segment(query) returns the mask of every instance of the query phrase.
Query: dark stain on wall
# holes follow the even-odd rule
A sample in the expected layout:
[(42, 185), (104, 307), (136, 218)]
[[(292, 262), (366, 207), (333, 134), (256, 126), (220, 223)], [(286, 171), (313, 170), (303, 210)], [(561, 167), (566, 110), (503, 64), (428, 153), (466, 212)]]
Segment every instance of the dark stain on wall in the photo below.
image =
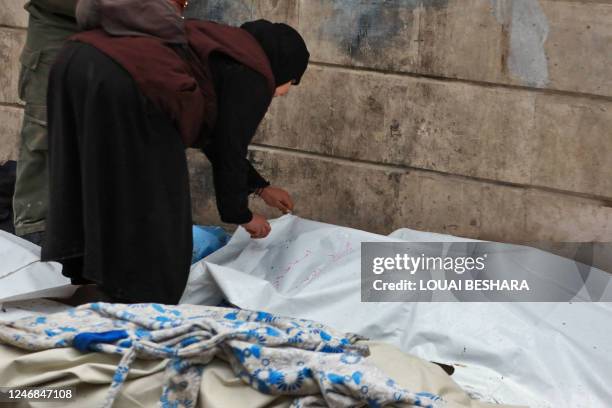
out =
[(510, 50), (510, 30), (507, 24), (501, 24), (501, 36), (500, 40), (501, 42), (500, 49), (501, 47), (500, 66), (500, 71), (504, 77), (508, 77), (509, 73), (508, 72), (508, 58)]
[(252, 13), (253, 2), (250, 0), (191, 0), (185, 14), (186, 18), (191, 18), (209, 20), (234, 25), (239, 25), (252, 19)]
[(409, 30), (414, 22), (412, 11), (417, 7), (434, 8), (443, 8), (447, 6), (448, 0), (336, 0), (332, 2), (328, 0), (323, 0), (321, 7), (330, 7), (330, 17), (322, 22), (321, 31), (324, 37), (340, 41), (349, 56), (353, 59), (364, 62), (383, 58), (386, 51), (389, 47), (390, 42), (407, 30)]

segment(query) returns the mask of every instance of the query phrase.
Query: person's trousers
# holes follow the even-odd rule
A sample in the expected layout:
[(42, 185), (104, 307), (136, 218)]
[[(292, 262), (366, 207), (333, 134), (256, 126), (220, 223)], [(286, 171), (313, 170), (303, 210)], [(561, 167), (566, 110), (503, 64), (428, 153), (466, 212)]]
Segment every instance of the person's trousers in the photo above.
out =
[(10, 233), (14, 233), (12, 203), (12, 199), (14, 192), (16, 165), (15, 161), (9, 161), (4, 163), (0, 163), (0, 230), (5, 231)]
[(76, 23), (68, 17), (61, 17), (54, 13), (30, 6), (30, 15), (27, 38), (21, 57), (21, 71), (19, 81), (19, 96), (25, 103), (25, 112), (20, 139), (20, 145), (13, 202), (15, 233), (21, 236), (44, 231), (48, 204), (48, 152), (47, 129), (47, 110), (46, 101), (48, 80), (50, 69), (66, 39), (77, 31)]

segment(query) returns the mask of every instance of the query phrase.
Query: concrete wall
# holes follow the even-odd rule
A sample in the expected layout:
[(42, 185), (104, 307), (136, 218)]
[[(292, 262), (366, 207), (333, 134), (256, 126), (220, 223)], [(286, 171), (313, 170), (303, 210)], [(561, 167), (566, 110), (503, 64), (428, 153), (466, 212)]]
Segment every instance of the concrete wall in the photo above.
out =
[[(190, 0), (189, 15), (234, 24), (261, 17), (294, 25), (304, 36), (312, 54), (312, 64), (300, 85), (286, 97), (275, 100), (257, 135), (251, 151), (252, 160), (271, 181), (290, 190), (297, 200), (297, 215), (383, 233), (403, 227), (502, 241), (612, 241), (612, 1), (600, 0)], [(21, 113), (15, 93), (19, 50), (23, 42), (26, 20), (15, 0), (0, 0), (0, 56), (3, 68), (0, 77), (0, 159), (15, 156), (14, 145)], [(218, 222), (207, 160), (199, 152), (189, 151), (195, 219), (202, 223)], [(253, 207), (271, 216), (276, 215), (254, 200)]]
[[(263, 173), (295, 194), (298, 204), (296, 212), (305, 217), (386, 233), (400, 226), (486, 239), (518, 242), (544, 240), (567, 241), (612, 241), (612, 4), (608, 1), (501, 0), (395, 0), (391, 1), (325, 0), (261, 0), (247, 1), (199, 0), (191, 2), (191, 15), (234, 24), (259, 17), (293, 24), (304, 36), (312, 54), (312, 64), (302, 83), (288, 97), (275, 100), (255, 140), (251, 155)], [(201, 221), (213, 221), (214, 203), (209, 202), (210, 181), (200, 181), (207, 171), (205, 160), (191, 154), (196, 214)]]
[[(25, 12), (15, 6), (15, 0), (3, 0), (0, 4), (0, 120), (0, 163), (9, 160), (16, 160), (18, 153), (18, 137), (23, 117), (23, 108), (17, 94), (17, 84), (19, 72), (19, 57), (25, 38), (25, 29), (13, 27), (19, 25), (23, 26), (27, 23), (25, 19)], [(5, 3), (11, 3), (11, 7), (6, 8)]]

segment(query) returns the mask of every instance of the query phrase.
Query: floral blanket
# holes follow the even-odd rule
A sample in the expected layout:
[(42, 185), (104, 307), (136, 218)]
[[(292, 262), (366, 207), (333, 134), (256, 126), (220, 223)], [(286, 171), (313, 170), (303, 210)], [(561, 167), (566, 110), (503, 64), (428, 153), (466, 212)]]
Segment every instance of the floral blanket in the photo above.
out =
[(131, 363), (137, 358), (168, 360), (160, 406), (176, 408), (196, 406), (203, 371), (212, 359), (220, 358), (228, 362), (236, 375), (246, 383), (263, 393), (295, 396), (292, 407), (379, 407), (390, 405), (409, 407), (434, 407), (445, 406), (440, 397), (427, 393), (412, 392), (402, 388), (364, 358), (370, 354), (367, 346), (356, 344), (359, 336), (339, 333), (330, 328), (312, 321), (281, 317), (267, 313), (227, 308), (188, 305), (166, 306), (155, 304), (120, 304), (92, 303), (59, 313), (22, 319), (0, 325), (0, 341), (24, 349), (34, 351), (65, 347), (74, 347), (83, 351), (92, 351), (122, 355), (103, 407), (110, 408), (129, 373)]

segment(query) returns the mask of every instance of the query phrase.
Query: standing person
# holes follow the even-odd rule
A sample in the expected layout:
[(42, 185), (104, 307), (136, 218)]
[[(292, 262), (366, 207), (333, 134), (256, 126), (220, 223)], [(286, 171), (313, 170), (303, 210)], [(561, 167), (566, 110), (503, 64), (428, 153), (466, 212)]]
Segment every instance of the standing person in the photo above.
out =
[(47, 159), (48, 154), (46, 98), (48, 77), (51, 65), (68, 37), (77, 32), (77, 25), (74, 17), (77, 0), (31, 0), (25, 7), (29, 14), (29, 19), (26, 42), (21, 55), (21, 71), (19, 81), (19, 96), (25, 103), (25, 114), (22, 126), (20, 141), (20, 150), (17, 167), (15, 188), (13, 199), (15, 234), (40, 245), (44, 236), (48, 199), (48, 182)]
[(262, 20), (246, 24), (243, 28), (181, 18), (183, 2), (179, 0), (81, 0), (76, 8), (79, 26), (88, 30), (75, 36), (63, 49), (51, 73), (49, 91), (50, 174), (50, 201), (47, 236), (42, 255), (44, 260), (62, 262), (64, 274), (77, 283), (94, 283), (102, 294), (118, 301), (176, 303), (180, 299), (188, 277), (192, 249), (190, 192), (185, 147), (200, 147), (211, 161), (218, 209), (222, 220), (244, 226), (254, 238), (266, 237), (271, 228), (264, 217), (248, 210), (248, 195), (257, 191), (267, 204), (286, 212), (294, 207), (287, 191), (269, 185), (247, 160), (247, 148), (273, 97), (285, 95), (292, 84), (298, 84), (307, 66), (309, 55), (301, 36), (291, 27)]

